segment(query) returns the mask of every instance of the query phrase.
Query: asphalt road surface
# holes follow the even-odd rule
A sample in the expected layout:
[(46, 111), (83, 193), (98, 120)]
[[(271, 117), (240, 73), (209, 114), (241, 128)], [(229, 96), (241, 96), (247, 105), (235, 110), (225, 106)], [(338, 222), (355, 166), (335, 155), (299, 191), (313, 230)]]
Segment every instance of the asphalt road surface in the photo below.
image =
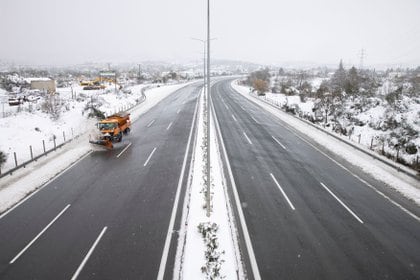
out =
[[(197, 83), (183, 88), (167, 97), (133, 123), (131, 132), (113, 151), (93, 152), (57, 178), (15, 209), (0, 219), (0, 279), (156, 279), (159, 275), (171, 280), (176, 247), (176, 232), (181, 214), (177, 207), (172, 212), (177, 196), (182, 206), (187, 175), (191, 156), (192, 125), (195, 114), (200, 85)], [(170, 222), (175, 225), (174, 231), (168, 234)]]
[[(249, 278), (276, 279), (420, 279), (420, 225), (419, 220), (409, 215), (400, 208), (397, 203), (415, 215), (420, 216), (419, 208), (382, 184), (371, 178), (352, 165), (330, 154), (323, 148), (316, 145), (308, 138), (233, 90), (229, 80), (215, 83), (212, 88), (212, 98), (236, 186), (258, 269), (248, 266), (247, 271)], [(241, 244), (245, 252), (252, 255), (247, 249), (243, 240)], [(377, 192), (379, 191), (391, 199), (393, 203)]]

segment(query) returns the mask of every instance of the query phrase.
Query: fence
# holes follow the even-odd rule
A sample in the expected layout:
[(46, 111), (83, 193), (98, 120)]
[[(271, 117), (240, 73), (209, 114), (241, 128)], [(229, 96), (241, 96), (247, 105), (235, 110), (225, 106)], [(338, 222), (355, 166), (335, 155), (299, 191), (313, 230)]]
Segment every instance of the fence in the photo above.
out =
[[(17, 170), (27, 165), (32, 162), (37, 161), (37, 160), (53, 151), (55, 151), (59, 148), (79, 137), (81, 135), (74, 135), (74, 131), (72, 127), (71, 130), (70, 135), (66, 135), (64, 130), (59, 138), (55, 135), (52, 136), (52, 143), (48, 143), (44, 140), (40, 142), (38, 147), (41, 147), (41, 153), (35, 154), (33, 145), (28, 145), (27, 153), (19, 155), (17, 152), (13, 152), (14, 167), (10, 168), (5, 172), (0, 169), (0, 178), (5, 176), (10, 175)], [(47, 143), (49, 146), (51, 147), (47, 147)]]

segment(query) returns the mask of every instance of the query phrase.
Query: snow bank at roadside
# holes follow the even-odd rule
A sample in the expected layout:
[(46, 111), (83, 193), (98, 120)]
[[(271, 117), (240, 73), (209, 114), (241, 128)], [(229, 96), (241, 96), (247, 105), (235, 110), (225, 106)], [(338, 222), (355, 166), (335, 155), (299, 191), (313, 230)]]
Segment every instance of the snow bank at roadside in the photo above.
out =
[[(89, 152), (92, 149), (88, 143), (88, 133), (86, 133), (76, 139), (44, 157), (41, 158), (36, 162), (29, 164), (26, 168), (22, 168), (13, 173), (13, 175), (0, 178), (0, 214), (8, 209), (25, 197), (50, 180), (57, 174), (61, 172), (73, 163)], [(145, 94), (147, 97), (145, 101), (130, 111), (134, 120), (146, 112), (164, 98), (180, 88), (186, 86), (186, 84), (176, 84), (178, 85), (164, 86), (147, 90)], [(16, 133), (14, 142), (22, 141), (24, 150), (26, 150), (30, 142), (35, 141), (34, 138), (26, 138), (27, 133), (20, 127), (16, 127), (12, 130)], [(65, 129), (69, 122), (63, 121), (59, 121), (54, 123), (53, 127), (58, 127), (59, 130)], [(88, 122), (84, 122), (85, 130), (87, 132), (91, 131), (94, 126), (95, 120), (91, 120)], [(135, 86), (133, 90), (140, 91), (143, 85)], [(20, 118), (9, 118), (9, 121), (14, 121), (19, 122)], [(25, 117), (25, 120), (31, 121), (33, 119)], [(43, 118), (41, 122), (47, 122)], [(1, 144), (4, 143), (2, 138)]]
[(420, 187), (418, 181), (403, 174), (399, 173), (393, 168), (381, 163), (378, 161), (373, 161), (371, 156), (365, 154), (334, 138), (333, 138), (313, 127), (280, 110), (276, 109), (260, 100), (249, 95), (249, 87), (241, 86), (234, 81), (231, 86), (245, 97), (254, 102), (284, 121), (294, 128), (305, 134), (326, 148), (355, 165), (359, 167), (367, 173), (371, 175), (376, 179), (383, 182), (395, 189), (408, 198), (413, 200), (418, 205), (420, 205)]

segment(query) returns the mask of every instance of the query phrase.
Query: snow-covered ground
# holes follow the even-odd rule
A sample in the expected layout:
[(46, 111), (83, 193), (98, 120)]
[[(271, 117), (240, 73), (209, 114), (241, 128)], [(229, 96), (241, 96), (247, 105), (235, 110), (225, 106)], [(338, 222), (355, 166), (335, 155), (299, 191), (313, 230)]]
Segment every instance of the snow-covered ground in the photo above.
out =
[(315, 141), (343, 158), (357, 166), (378, 180), (383, 182), (391, 187), (395, 189), (408, 198), (413, 200), (418, 205), (420, 205), (420, 186), (417, 180), (400, 173), (396, 169), (376, 161), (372, 161), (372, 157), (370, 155), (363, 153), (336, 139), (329, 136), (325, 133), (286, 113), (280, 110), (274, 108), (255, 97), (250, 95), (250, 88), (245, 86), (238, 85), (236, 81), (232, 82), (232, 87), (239, 92), (245, 97), (258, 104), (296, 129), (311, 137)]
[[(75, 130), (75, 133), (80, 131), (80, 137), (35, 162), (28, 165), (14, 172), (13, 175), (4, 177), (0, 179), (0, 213), (8, 209), (26, 196), (34, 191), (83, 156), (90, 152), (91, 148), (88, 142), (90, 131), (95, 131), (95, 119), (89, 119), (81, 113), (82, 104), (79, 106), (70, 107), (73, 109), (63, 113), (58, 121), (54, 121), (38, 112), (31, 115), (25, 112), (17, 114), (12, 117), (0, 119), (0, 127), (5, 130), (14, 135), (14, 138), (1, 138), (0, 146), (0, 150), (12, 151), (16, 151), (18, 155), (27, 154), (29, 155), (28, 146), (38, 142), (42, 143), (42, 137), (45, 137), (47, 149), (52, 147), (50, 142), (46, 142), (53, 133), (68, 131), (73, 127), (80, 127), (80, 130)], [(164, 98), (178, 89), (185, 86), (187, 84), (178, 84), (152, 88), (145, 92), (146, 98), (144, 102), (130, 110), (132, 120), (134, 121)], [(114, 108), (130, 105), (130, 98), (126, 103), (122, 100), (115, 104), (109, 103), (109, 108)], [(131, 88), (133, 95), (141, 96), (141, 89), (148, 85), (139, 85)], [(34, 130), (34, 135), (28, 136), (28, 131)], [(17, 126), (9, 126), (8, 122), (13, 122)], [(41, 132), (35, 131), (35, 127), (39, 127)], [(58, 136), (57, 143), (61, 141)]]

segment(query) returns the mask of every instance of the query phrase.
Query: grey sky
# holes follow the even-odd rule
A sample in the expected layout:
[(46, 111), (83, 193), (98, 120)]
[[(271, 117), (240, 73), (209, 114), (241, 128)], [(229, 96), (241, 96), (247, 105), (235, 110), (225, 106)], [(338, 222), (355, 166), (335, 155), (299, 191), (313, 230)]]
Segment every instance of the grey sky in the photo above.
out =
[[(296, 0), (292, 1), (272, 0), (212, 0), (212, 37), (218, 37), (212, 44), (213, 58), (235, 59), (261, 63), (276, 63), (288, 61), (307, 61), (319, 63), (337, 63), (341, 57), (345, 63), (359, 64), (358, 52), (364, 47), (367, 53), (366, 64), (391, 63), (405, 63), (420, 64), (420, 0)], [(199, 60), (202, 44), (189, 38), (205, 36), (205, 16), (206, 0), (25, 0), (0, 0), (0, 59), (30, 64), (69, 64), (89, 61), (112, 62), (137, 62), (147, 60), (163, 60), (178, 61)]]

